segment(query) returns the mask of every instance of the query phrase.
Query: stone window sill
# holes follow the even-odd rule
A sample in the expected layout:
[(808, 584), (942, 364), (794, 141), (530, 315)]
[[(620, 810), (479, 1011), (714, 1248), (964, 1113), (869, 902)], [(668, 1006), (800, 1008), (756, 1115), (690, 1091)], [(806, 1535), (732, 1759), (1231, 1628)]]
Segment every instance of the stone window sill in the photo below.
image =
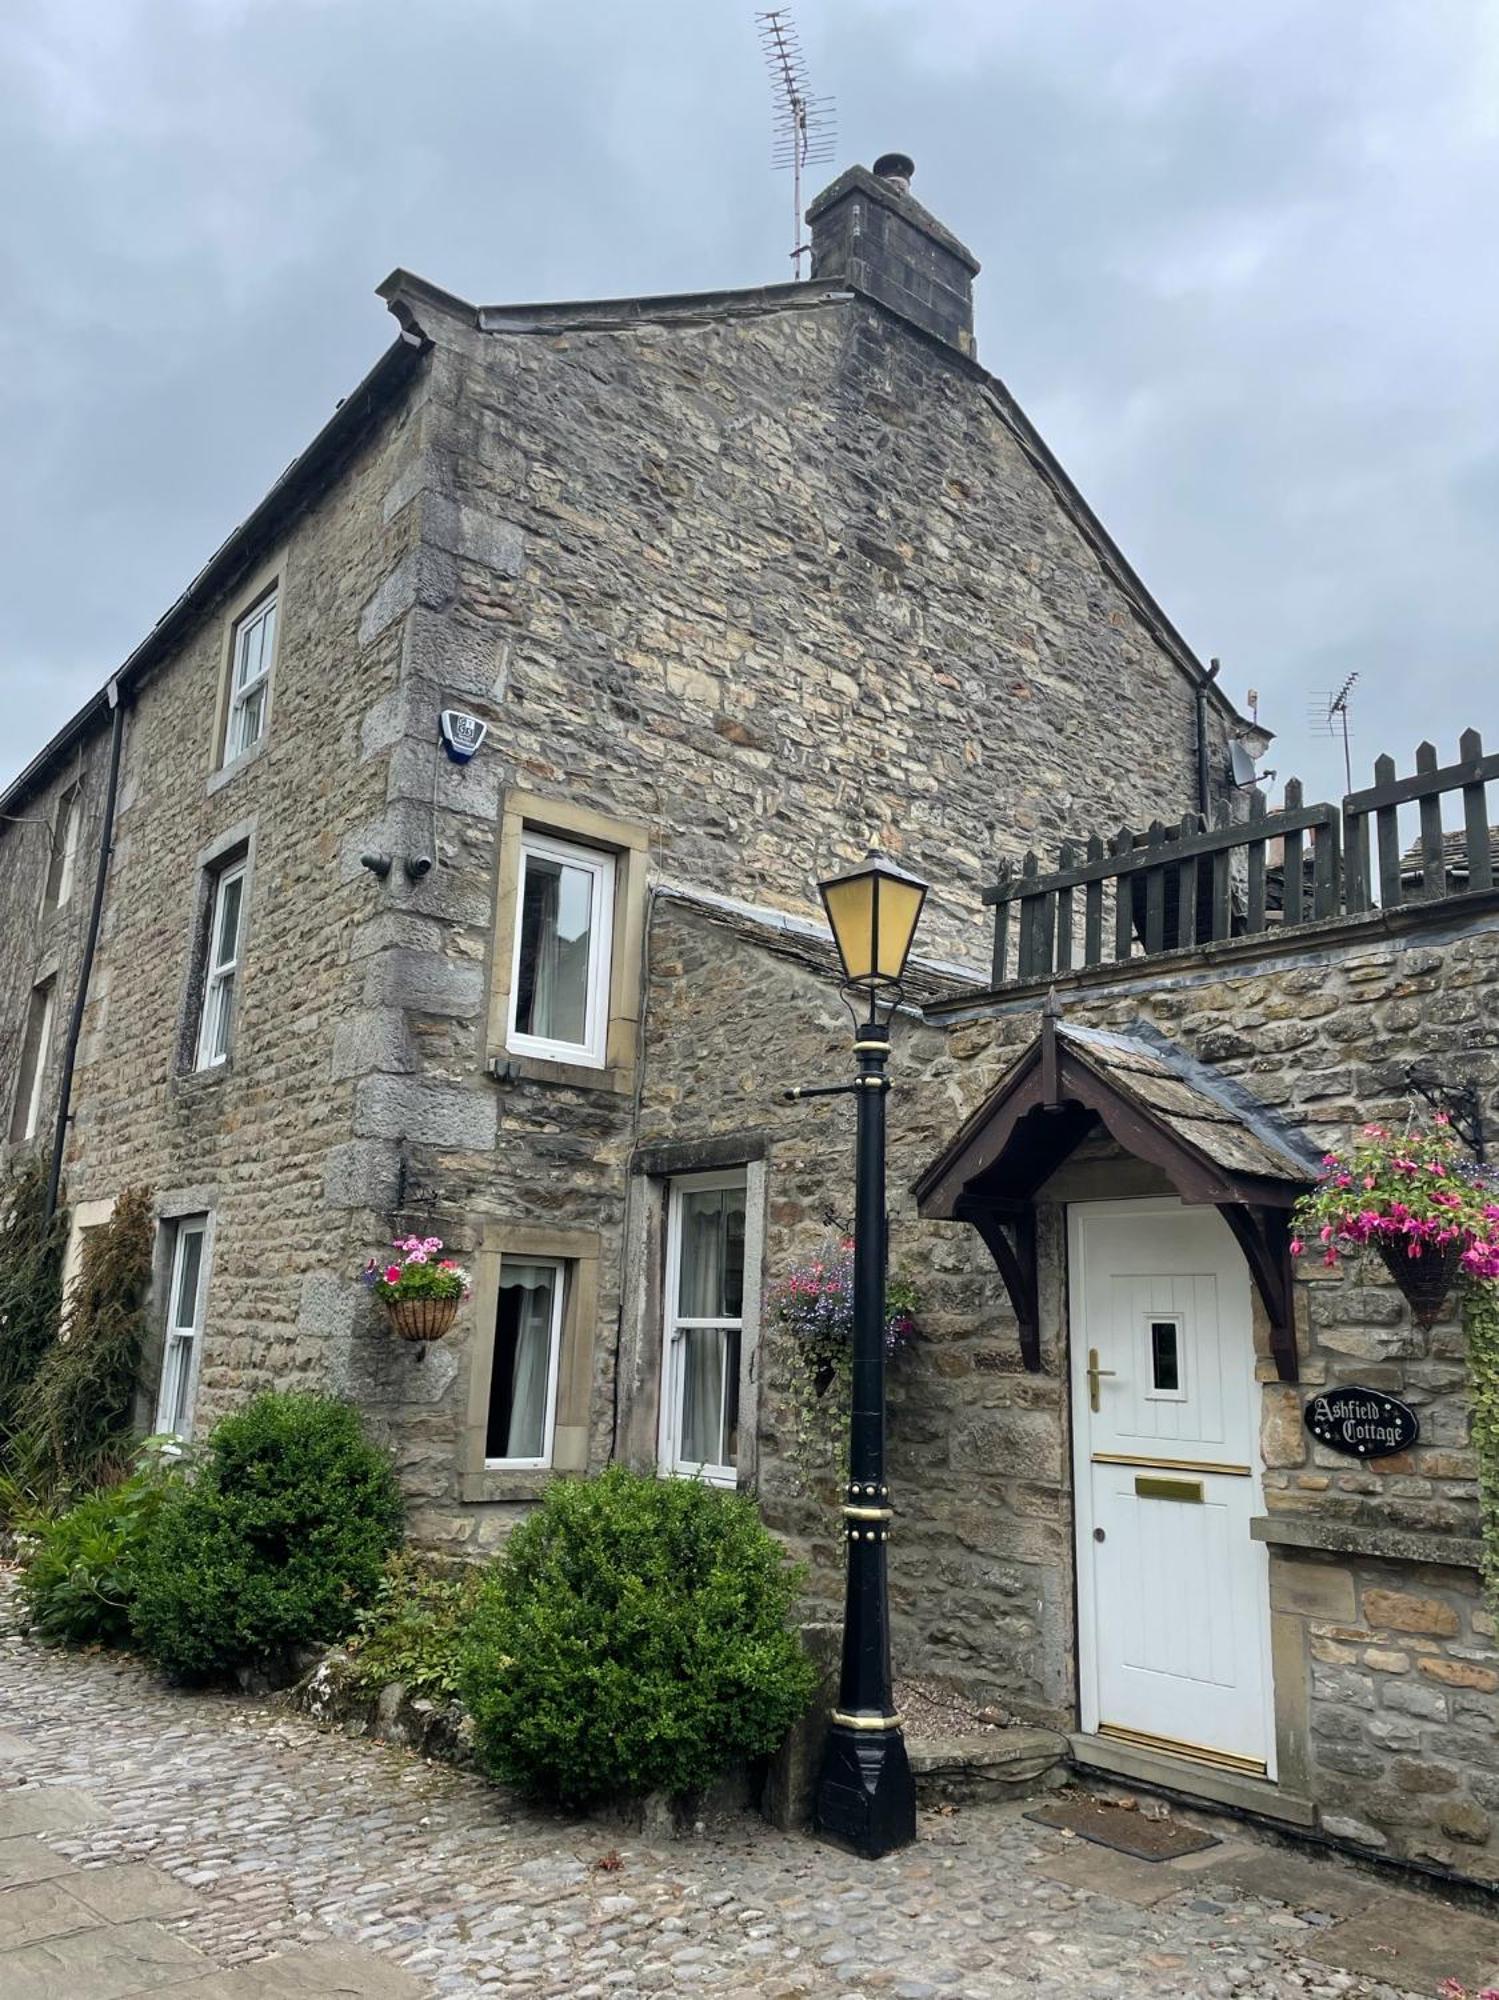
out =
[(255, 764), (266, 754), (269, 738), (263, 735), (251, 748), (239, 754), (230, 762), (221, 766), (210, 773), (206, 788), (207, 795), (211, 796)]
[(599, 1068), (556, 1062), (531, 1056), (515, 1055), (502, 1051), (491, 1059), (490, 1075), (502, 1087), (512, 1088), (519, 1084), (534, 1084), (596, 1092), (622, 1093), (633, 1088), (633, 1078), (628, 1070), (619, 1066)]
[(479, 1472), (465, 1474), (461, 1480), (460, 1498), (466, 1504), (490, 1504), (539, 1500), (554, 1479), (582, 1477), (581, 1473), (553, 1467), (543, 1468), (488, 1468)]

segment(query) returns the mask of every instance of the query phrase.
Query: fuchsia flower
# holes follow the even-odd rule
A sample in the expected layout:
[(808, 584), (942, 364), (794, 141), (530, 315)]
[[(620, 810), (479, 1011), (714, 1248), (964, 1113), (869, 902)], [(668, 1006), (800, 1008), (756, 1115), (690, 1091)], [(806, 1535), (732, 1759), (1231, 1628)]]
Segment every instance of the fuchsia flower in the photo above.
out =
[(1293, 1254), (1301, 1255), (1314, 1231), (1326, 1265), (1335, 1265), (1341, 1250), (1397, 1243), (1411, 1257), (1421, 1257), (1428, 1245), (1439, 1251), (1457, 1245), (1465, 1274), (1478, 1280), (1499, 1277), (1499, 1202), (1494, 1199), (1496, 1176), (1461, 1155), (1449, 1120), (1443, 1116), (1426, 1128), (1414, 1125), (1398, 1136), (1380, 1124), (1365, 1124), (1348, 1157), (1326, 1154), (1317, 1188), (1302, 1199), (1293, 1214)]

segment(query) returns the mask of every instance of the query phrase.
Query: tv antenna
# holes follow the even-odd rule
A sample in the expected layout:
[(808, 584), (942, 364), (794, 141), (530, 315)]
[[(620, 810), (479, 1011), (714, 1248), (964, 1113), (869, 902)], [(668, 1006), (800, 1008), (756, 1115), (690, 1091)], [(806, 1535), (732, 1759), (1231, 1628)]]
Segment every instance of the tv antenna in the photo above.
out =
[(775, 170), (791, 170), (793, 186), (794, 246), (791, 257), (795, 277), (801, 277), (801, 257), (810, 254), (810, 245), (803, 241), (802, 176), (805, 166), (832, 160), (836, 144), (836, 111), (832, 96), (813, 96), (798, 30), (788, 8), (781, 7), (759, 13), (756, 18), (774, 100), (772, 165)]
[(1332, 737), (1341, 736), (1344, 753), (1346, 792), (1352, 793), (1350, 737), (1350, 712), (1352, 692), (1361, 675), (1355, 670), (1349, 674), (1338, 689), (1315, 696), (1309, 711), (1309, 726), (1314, 730)]

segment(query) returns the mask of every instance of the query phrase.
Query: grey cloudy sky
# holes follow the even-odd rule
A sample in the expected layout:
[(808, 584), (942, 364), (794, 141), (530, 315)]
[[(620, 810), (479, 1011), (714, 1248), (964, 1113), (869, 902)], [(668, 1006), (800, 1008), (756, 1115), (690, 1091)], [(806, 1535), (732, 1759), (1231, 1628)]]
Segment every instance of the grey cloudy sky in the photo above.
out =
[[(1271, 761), (1324, 793), (1341, 789), (1341, 760), (1307, 729), (1308, 701), (1357, 669), (1355, 771), (1385, 747), (1403, 764), (1424, 733), (1448, 754), (1462, 725), (1487, 723), (1498, 748), (1499, 518), (1499, 7), (1487, 0), (797, 0), (815, 82), (839, 100), (839, 165), (897, 147), (917, 158), (916, 192), (979, 256), (980, 355), (1020, 399), (1168, 611), (1242, 704), (1250, 686), (1282, 739)], [(0, 782), (9, 777), (123, 657), (387, 343), (392, 326), (371, 289), (397, 263), (483, 302), (752, 285), (789, 275), (789, 187), (768, 171), (767, 94), (749, 0), (8, 0), (0, 20), (1, 429), (6, 442), (0, 537)]]

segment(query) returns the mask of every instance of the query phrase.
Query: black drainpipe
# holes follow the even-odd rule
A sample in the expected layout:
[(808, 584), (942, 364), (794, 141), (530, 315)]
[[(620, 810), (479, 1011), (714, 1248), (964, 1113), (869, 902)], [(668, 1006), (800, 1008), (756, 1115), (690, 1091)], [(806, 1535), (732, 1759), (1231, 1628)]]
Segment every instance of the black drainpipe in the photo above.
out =
[(1212, 658), (1206, 673), (1197, 682), (1194, 689), (1196, 714), (1197, 803), (1199, 813), (1206, 824), (1210, 821), (1210, 766), (1207, 727), (1207, 707), (1209, 687), (1216, 679), (1220, 670), (1220, 660)]
[(112, 720), (108, 775), (92, 904), (65, 1048), (47, 1194), (47, 1219), (54, 1217), (58, 1204), (77, 1050), (100, 926), (112, 845), (125, 712), (117, 680), (110, 680), (107, 691)]

